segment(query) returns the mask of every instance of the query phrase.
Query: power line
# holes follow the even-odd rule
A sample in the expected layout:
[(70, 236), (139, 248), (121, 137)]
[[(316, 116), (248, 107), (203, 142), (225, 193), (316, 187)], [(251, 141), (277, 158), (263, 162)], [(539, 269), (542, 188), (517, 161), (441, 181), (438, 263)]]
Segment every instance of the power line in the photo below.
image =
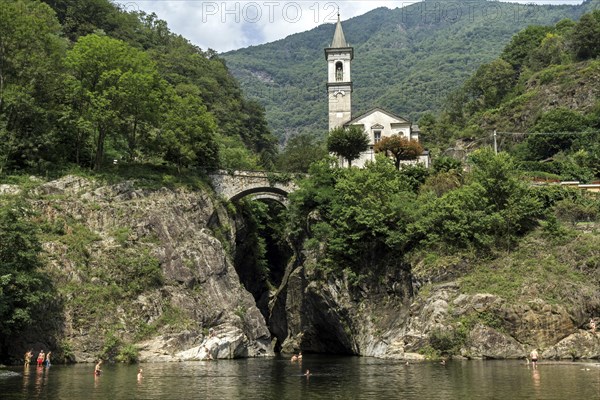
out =
[(578, 135), (591, 134), (600, 133), (600, 130), (593, 130), (589, 131), (555, 132), (508, 132), (496, 131), (495, 133), (498, 135), (502, 134), (503, 135), (518, 135), (522, 136), (527, 135)]

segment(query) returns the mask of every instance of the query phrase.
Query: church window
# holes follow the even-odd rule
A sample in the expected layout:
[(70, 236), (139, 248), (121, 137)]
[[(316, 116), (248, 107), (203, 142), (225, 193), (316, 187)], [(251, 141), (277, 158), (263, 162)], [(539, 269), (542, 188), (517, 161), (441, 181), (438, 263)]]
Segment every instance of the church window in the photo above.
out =
[(336, 81), (343, 81), (343, 63), (341, 62), (337, 62), (336, 64), (336, 68), (335, 77)]
[(378, 143), (381, 139), (381, 132), (380, 130), (376, 130), (373, 132), (374, 136), (374, 143)]

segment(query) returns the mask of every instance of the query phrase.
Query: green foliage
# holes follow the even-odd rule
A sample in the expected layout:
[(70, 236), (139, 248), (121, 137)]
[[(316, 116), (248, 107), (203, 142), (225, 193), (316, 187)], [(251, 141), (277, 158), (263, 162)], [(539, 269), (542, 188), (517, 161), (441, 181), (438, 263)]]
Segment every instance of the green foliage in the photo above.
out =
[[(514, 160), (504, 152), (497, 155), (488, 149), (473, 153), (470, 159), (473, 171), (462, 178), (454, 169), (434, 175), (423, 185), (427, 175), (410, 174), (422, 171), (414, 167), (397, 171), (389, 159), (381, 157), (363, 169), (336, 169), (326, 162), (313, 164), (309, 177), (300, 182), (300, 189), (291, 195), (291, 231), (314, 239), (320, 259), (320, 267), (325, 271), (339, 271), (349, 268), (357, 276), (372, 273), (381, 265), (402, 267), (402, 260), (412, 255), (435, 251), (443, 255), (452, 254), (457, 251), (482, 255), (513, 248), (521, 237), (536, 227), (545, 214), (541, 196), (529, 185), (520, 179)], [(444, 184), (442, 188), (436, 187), (434, 177)]]
[(400, 174), (408, 185), (408, 186), (413, 192), (417, 193), (421, 185), (425, 183), (426, 180), (429, 175), (429, 170), (421, 164), (413, 164), (415, 165), (408, 164), (410, 165), (403, 165), (400, 170)]
[[(447, 99), (445, 110), (438, 119), (428, 116), (424, 121), (424, 135), (435, 140), (435, 144), (444, 148), (454, 146), (457, 139), (476, 140), (482, 144), (490, 143), (489, 136), (493, 130), (506, 131), (497, 136), (501, 149), (510, 152), (523, 162), (522, 166), (530, 171), (558, 175), (558, 179), (572, 179), (587, 181), (600, 176), (598, 168), (600, 157), (597, 132), (598, 108), (593, 97), (588, 97), (583, 89), (597, 82), (598, 64), (589, 54), (579, 59), (585, 62), (575, 63), (576, 53), (574, 37), (579, 30), (590, 32), (599, 12), (595, 11), (583, 16), (578, 23), (564, 18), (554, 26), (531, 26), (514, 35), (498, 59), (484, 65)], [(526, 135), (520, 136), (511, 132), (531, 132)], [(537, 165), (531, 161), (544, 161)]]
[(165, 304), (162, 308), (162, 312), (159, 317), (150, 323), (142, 322), (138, 328), (135, 337), (135, 341), (146, 339), (157, 333), (161, 329), (167, 329), (173, 331), (179, 331), (189, 329), (195, 325), (195, 321), (188, 317), (181, 309), (170, 304)]
[(460, 353), (460, 349), (466, 343), (466, 331), (457, 329), (452, 330), (444, 329), (434, 329), (429, 336), (429, 343), (432, 349), (433, 349), (439, 354), (443, 356), (455, 355)]
[(332, 129), (329, 133), (327, 140), (327, 147), (328, 151), (336, 154), (347, 161), (349, 168), (351, 165), (352, 161), (360, 157), (361, 153), (367, 150), (369, 142), (369, 139), (366, 132), (361, 128), (357, 126), (344, 127), (340, 125), (340, 127)]
[(579, 60), (584, 60), (598, 57), (600, 54), (600, 45), (597, 38), (600, 37), (600, 10), (594, 10), (593, 12), (583, 15), (580, 20), (579, 23), (574, 26), (571, 38), (574, 52), (576, 56)]
[(126, 344), (120, 347), (119, 352), (116, 357), (117, 361), (128, 364), (132, 364), (137, 362), (139, 357), (139, 351), (138, 347), (132, 344)]
[(600, 203), (589, 198), (581, 197), (574, 199), (568, 198), (558, 201), (554, 206), (554, 210), (557, 217), (562, 221), (575, 225), (579, 222), (587, 222), (596, 221), (600, 213)]
[(553, 65), (558, 65), (571, 62), (567, 49), (566, 41), (563, 36), (551, 33), (547, 33), (546, 35), (537, 48), (536, 47), (530, 55), (528, 64), (531, 69), (535, 71), (541, 70), (543, 68)]
[[(153, 14), (129, 13), (108, 0), (55, 0), (45, 3), (35, 0), (7, 0), (0, 5), (0, 122), (0, 174), (7, 170), (62, 171), (70, 163), (86, 168), (103, 169), (114, 161), (132, 163), (173, 164), (179, 168), (190, 167), (208, 169), (237, 167), (232, 161), (241, 157), (263, 168), (271, 168), (276, 152), (276, 142), (266, 124), (263, 107), (253, 101), (242, 98), (238, 84), (214, 51), (203, 51), (169, 30), (166, 24)], [(235, 145), (226, 147), (230, 152), (220, 157), (219, 151), (228, 139)], [(71, 47), (61, 33), (61, 29), (72, 42)]]
[(497, 247), (510, 248), (518, 237), (529, 231), (536, 226), (537, 220), (542, 214), (541, 205), (528, 186), (518, 178), (513, 160), (506, 154), (494, 155), (490, 149), (483, 149), (472, 154), (470, 159), (473, 166), (473, 171), (466, 185), (424, 202), (416, 222), (410, 228), (415, 239), (421, 241), (423, 245), (439, 249), (445, 246), (455, 249), (464, 249), (473, 248), (484, 252)]
[(166, 161), (170, 162), (180, 167), (196, 166), (211, 170), (219, 166), (219, 149), (216, 139), (215, 132), (217, 128), (213, 115), (209, 113), (199, 97), (191, 95), (181, 96), (174, 94), (170, 101), (171, 106), (167, 113), (162, 129), (155, 138), (158, 151)]
[[(309, 178), (300, 182), (300, 189), (291, 195), (291, 212), (292, 230), (301, 231), (308, 229), (321, 243), (325, 244), (327, 257), (336, 269), (350, 267), (356, 272), (360, 273), (383, 262), (393, 262), (404, 242), (403, 229), (414, 205), (414, 195), (401, 174), (386, 157), (378, 157), (375, 163), (370, 163), (365, 169), (334, 169), (326, 162), (313, 164)], [(320, 221), (307, 223), (316, 209), (318, 213)]]
[(463, 165), (461, 161), (451, 157), (443, 156), (439, 156), (441, 157), (437, 157), (433, 163), (433, 170), (435, 173), (455, 171), (462, 171)]
[[(96, 137), (96, 142), (92, 148), (95, 155), (93, 165), (96, 170), (100, 169), (103, 163), (105, 154), (105, 140), (110, 139), (109, 134), (120, 127), (121, 138), (127, 142), (128, 160), (133, 160), (137, 155), (138, 143), (147, 133), (141, 129), (151, 124), (156, 116), (162, 99), (165, 83), (161, 80), (156, 66), (150, 59), (148, 54), (134, 48), (121, 41), (105, 36), (91, 34), (80, 38), (67, 55), (66, 64), (72, 77), (68, 84), (70, 91), (71, 101), (78, 105), (78, 113), (72, 116), (79, 126), (95, 127), (85, 135), (89, 138)], [(74, 142), (81, 146), (90, 139), (85, 138)], [(77, 147), (74, 154), (78, 154), (83, 150)], [(115, 136), (114, 140), (121, 139)]]
[(485, 292), (499, 296), (511, 303), (516, 303), (533, 298), (539, 298), (552, 304), (559, 303), (566, 305), (581, 304), (582, 297), (593, 296), (597, 293), (598, 279), (597, 271), (599, 235), (581, 234), (565, 231), (558, 236), (548, 238), (546, 233), (537, 231), (526, 236), (512, 254), (483, 262), (473, 261), (473, 267), (467, 275), (460, 278), (460, 287), (465, 293), (472, 294)]
[(45, 4), (28, 0), (10, 0), (0, 2), (0, 174), (7, 169), (30, 168), (42, 170), (55, 159), (56, 144), (58, 135), (56, 124), (59, 113), (60, 95), (64, 79), (61, 63), (67, 44), (60, 36), (61, 28), (51, 8)]
[(252, 153), (252, 152), (242, 145), (242, 143), (233, 137), (223, 137), (219, 139), (219, 163), (220, 167), (228, 171), (243, 170), (260, 170), (264, 169), (260, 165), (260, 159), (258, 155)]
[(37, 225), (31, 220), (32, 215), (30, 211), (22, 200), (2, 199), (0, 203), (0, 334), (3, 338), (0, 344), (3, 347), (9, 343), (10, 339), (31, 325), (34, 321), (34, 315), (36, 308), (45, 302), (49, 302), (53, 294), (53, 288), (46, 275), (41, 272), (42, 263), (40, 259), (41, 245), (37, 237), (38, 231)]
[(462, 182), (462, 178), (460, 174), (455, 170), (451, 170), (447, 172), (439, 172), (428, 177), (420, 188), (421, 193), (433, 192), (438, 197), (452, 190), (456, 189), (461, 186)]
[(501, 59), (497, 59), (489, 63), (482, 65), (470, 79), (466, 82), (464, 87), (466, 104), (465, 106), (467, 113), (472, 114), (483, 109), (495, 107), (501, 102), (510, 91), (514, 85), (515, 71), (509, 63)]
[(308, 172), (309, 168), (311, 164), (326, 157), (327, 151), (324, 140), (318, 138), (315, 134), (306, 133), (296, 135), (288, 140), (284, 149), (277, 161), (277, 166), (278, 170), (290, 172)]
[(281, 283), (288, 261), (292, 254), (286, 239), (285, 224), (287, 215), (285, 209), (281, 204), (274, 202), (252, 201), (244, 201), (237, 204), (239, 213), (244, 219), (243, 237), (238, 234), (236, 245), (236, 268), (241, 282), (245, 285), (246, 289), (252, 293), (258, 302), (267, 290), (278, 287)]
[(513, 36), (509, 44), (504, 49), (500, 57), (512, 65), (515, 70), (520, 71), (527, 63), (531, 55), (537, 50), (547, 34), (551, 32), (553, 28), (546, 26), (532, 25), (522, 30)]
[(110, 260), (106, 260), (106, 266), (108, 274), (107, 278), (124, 290), (124, 294), (129, 298), (134, 297), (146, 290), (159, 287), (163, 284), (163, 273), (158, 259), (154, 256), (146, 249), (115, 249), (113, 256)]
[(562, 108), (558, 108), (542, 114), (533, 127), (533, 132), (540, 132), (541, 134), (528, 136), (526, 144), (529, 154), (529, 158), (535, 160), (541, 160), (550, 157), (563, 150), (570, 150), (577, 135), (578, 134), (573, 132), (583, 132), (588, 126), (588, 120), (581, 114), (571, 110)]
[(135, 345), (129, 343), (125, 345), (113, 330), (109, 330), (105, 337), (103, 345), (98, 358), (104, 360), (113, 360), (124, 363), (130, 364), (138, 362), (139, 350)]
[(121, 340), (117, 336), (114, 331), (110, 330), (106, 335), (104, 339), (103, 345), (98, 358), (104, 360), (112, 360), (116, 358), (119, 353), (119, 350), (121, 346)]

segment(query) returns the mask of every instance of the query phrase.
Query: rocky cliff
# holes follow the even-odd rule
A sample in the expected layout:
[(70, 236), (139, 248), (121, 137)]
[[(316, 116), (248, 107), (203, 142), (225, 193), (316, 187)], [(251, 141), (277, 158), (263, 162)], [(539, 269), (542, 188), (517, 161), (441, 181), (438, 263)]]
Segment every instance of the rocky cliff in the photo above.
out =
[[(110, 184), (71, 175), (55, 181), (37, 184), (28, 196), (41, 228), (47, 268), (56, 291), (57, 303), (48, 308), (49, 320), (24, 335), (14, 346), (15, 359), (28, 347), (53, 349), (58, 358), (79, 362), (91, 362), (99, 357), (126, 360), (137, 355), (142, 362), (273, 356), (274, 350), (345, 354), (390, 358), (415, 359), (452, 354), (470, 358), (522, 358), (534, 347), (541, 349), (543, 358), (600, 358), (600, 334), (589, 331), (589, 318), (600, 316), (600, 298), (597, 235), (584, 236), (578, 248), (577, 265), (571, 266), (561, 259), (555, 272), (548, 269), (539, 253), (513, 255), (515, 259), (531, 260), (542, 279), (518, 285), (516, 296), (488, 284), (473, 285), (472, 281), (484, 281), (474, 268), (459, 263), (441, 272), (406, 266), (384, 268), (369, 279), (357, 282), (345, 275), (337, 276), (319, 270), (316, 255), (299, 247), (280, 280), (260, 301), (245, 289), (233, 264), (235, 255), (236, 220), (208, 188), (145, 188), (133, 181)], [(3, 185), (1, 195), (13, 195), (20, 191), (16, 186)], [(502, 277), (502, 265), (490, 264), (484, 268)], [(565, 297), (547, 295), (564, 292)], [(536, 242), (532, 247), (544, 251)], [(497, 263), (509, 263), (507, 258)]]
[(217, 228), (224, 238), (231, 233), (227, 227), (227, 214), (218, 200), (212, 197), (209, 190), (143, 188), (131, 181), (110, 185), (72, 175), (59, 180), (39, 185), (30, 197), (43, 231), (43, 242), (47, 267), (61, 299), (56, 332), (53, 336), (36, 333), (23, 337), (23, 343), (15, 343), (16, 356), (26, 348), (51, 348), (67, 360), (79, 362), (91, 362), (101, 356), (107, 358), (127, 358), (137, 345), (140, 361), (183, 360), (264, 356), (272, 355), (269, 330), (251, 295), (242, 287), (223, 243), (216, 238), (208, 222), (222, 220)]
[[(312, 268), (300, 267), (291, 272), (287, 285), (287, 302), (289, 313), (289, 334), (284, 343), (283, 349), (292, 352), (299, 348), (305, 351), (344, 353), (385, 358), (410, 359), (423, 359), (427, 357), (454, 357), (503, 359), (525, 358), (533, 348), (541, 349), (542, 357), (558, 359), (600, 358), (600, 332), (591, 332), (589, 321), (600, 314), (600, 292), (598, 284), (599, 272), (597, 262), (598, 252), (597, 248), (588, 254), (581, 254), (580, 262), (591, 256), (592, 263), (583, 282), (574, 278), (567, 265), (563, 265), (557, 276), (543, 277), (548, 282), (524, 281), (520, 297), (514, 299), (508, 291), (504, 295), (473, 291), (469, 286), (469, 279), (479, 278), (475, 272), (427, 273), (405, 271), (401, 273), (390, 271), (379, 276), (377, 280), (356, 285), (350, 283), (346, 276), (324, 278), (313, 268), (317, 260), (313, 259), (306, 263)], [(543, 284), (558, 286), (553, 291), (563, 293), (563, 298), (548, 299), (556, 294), (549, 288), (547, 295), (540, 292)], [(541, 259), (533, 260), (543, 271), (545, 267)], [(488, 289), (497, 293), (497, 288), (490, 284)], [(575, 269), (586, 269), (579, 264)], [(504, 272), (497, 270), (498, 277)], [(461, 266), (453, 266), (459, 271)]]

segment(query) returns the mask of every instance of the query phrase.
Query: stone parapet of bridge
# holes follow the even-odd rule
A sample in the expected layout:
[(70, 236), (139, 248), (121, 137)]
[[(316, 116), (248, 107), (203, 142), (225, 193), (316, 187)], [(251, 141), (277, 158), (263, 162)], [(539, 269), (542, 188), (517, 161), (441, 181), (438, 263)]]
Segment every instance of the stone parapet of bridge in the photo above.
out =
[(220, 195), (231, 201), (239, 200), (244, 197), (249, 197), (253, 199), (269, 199), (277, 201), (285, 205), (287, 202), (287, 195), (298, 188), (292, 179), (288, 179), (282, 174), (270, 173), (259, 171), (239, 171), (229, 172), (220, 170), (209, 174), (215, 192)]

